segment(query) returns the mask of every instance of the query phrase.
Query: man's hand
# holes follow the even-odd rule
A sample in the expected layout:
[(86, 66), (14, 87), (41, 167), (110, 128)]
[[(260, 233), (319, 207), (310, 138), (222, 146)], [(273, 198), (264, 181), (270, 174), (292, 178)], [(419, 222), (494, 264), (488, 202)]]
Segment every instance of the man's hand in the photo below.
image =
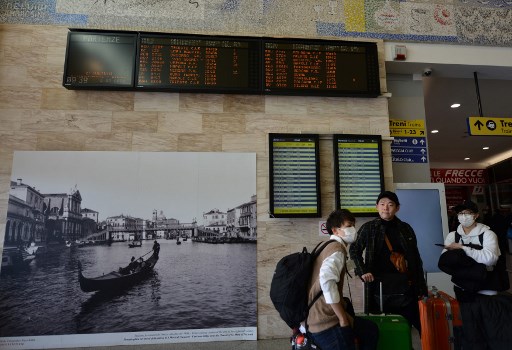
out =
[(372, 273), (366, 273), (361, 276), (361, 279), (365, 282), (372, 282), (374, 281), (374, 277)]
[(454, 242), (450, 244), (451, 245), (445, 246), (445, 249), (449, 250), (462, 249), (463, 247), (463, 245), (459, 243)]

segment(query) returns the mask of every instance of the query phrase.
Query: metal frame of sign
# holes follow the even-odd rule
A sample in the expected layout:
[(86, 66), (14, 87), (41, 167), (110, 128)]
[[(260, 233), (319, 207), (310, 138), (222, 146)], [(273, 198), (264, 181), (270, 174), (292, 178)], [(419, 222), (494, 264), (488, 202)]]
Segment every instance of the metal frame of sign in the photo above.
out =
[(278, 218), (321, 217), (320, 172), (319, 149), (319, 134), (285, 134), (269, 133), (269, 183), (270, 191), (269, 213), (271, 217)]
[(333, 139), (334, 168), (336, 208), (342, 208), (350, 210), (356, 216), (375, 216), (377, 213), (375, 202), (380, 192), (384, 190), (383, 160), (382, 151), (382, 139), (380, 135), (334, 134)]

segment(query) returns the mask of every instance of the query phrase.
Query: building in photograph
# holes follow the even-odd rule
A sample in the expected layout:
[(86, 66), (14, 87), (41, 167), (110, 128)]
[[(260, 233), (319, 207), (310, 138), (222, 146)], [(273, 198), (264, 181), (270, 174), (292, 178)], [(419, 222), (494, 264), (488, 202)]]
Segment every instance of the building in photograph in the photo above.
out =
[(256, 203), (256, 195), (252, 195), (250, 201), (241, 205), (237, 207), (240, 211), (239, 225), (240, 229), (240, 234), (243, 238), (252, 240), (256, 240), (257, 238)]
[(10, 192), (8, 203), (4, 247), (24, 245), (34, 242), (38, 243), (46, 241), (45, 232), (45, 219), (43, 214), (44, 202), (44, 198), (42, 194), (34, 188), (22, 182), (22, 179), (19, 179), (15, 182), (11, 181)]
[(203, 218), (204, 228), (213, 232), (224, 235), (227, 229), (227, 213), (222, 212), (218, 209), (213, 209), (208, 212), (203, 214)]
[(82, 219), (81, 208), (82, 197), (76, 186), (68, 192), (70, 193), (55, 193), (43, 194), (44, 198), (44, 213), (46, 217), (45, 225), (46, 229), (48, 242), (58, 242), (62, 243), (66, 241), (81, 241), (85, 236), (82, 225), (83, 221)]

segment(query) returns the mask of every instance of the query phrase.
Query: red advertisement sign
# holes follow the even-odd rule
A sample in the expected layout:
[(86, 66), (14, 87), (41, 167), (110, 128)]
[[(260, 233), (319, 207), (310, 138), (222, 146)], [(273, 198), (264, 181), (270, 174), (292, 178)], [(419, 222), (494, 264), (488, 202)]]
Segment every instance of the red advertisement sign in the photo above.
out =
[(430, 169), (431, 175), (431, 183), (443, 183), (449, 185), (465, 186), (463, 185), (472, 186), (486, 184), (488, 183), (487, 173), (486, 169), (435, 169)]

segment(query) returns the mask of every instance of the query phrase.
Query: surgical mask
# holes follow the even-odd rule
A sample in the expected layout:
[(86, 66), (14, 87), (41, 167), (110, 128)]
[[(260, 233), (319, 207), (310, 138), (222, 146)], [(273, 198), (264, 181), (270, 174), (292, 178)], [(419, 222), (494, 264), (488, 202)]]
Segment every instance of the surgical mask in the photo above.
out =
[(343, 228), (345, 235), (342, 239), (347, 243), (352, 243), (355, 241), (356, 235), (356, 230), (354, 226), (350, 227)]
[(458, 216), (458, 220), (460, 224), (464, 227), (468, 227), (472, 225), (475, 221), (474, 216), (473, 214), (459, 214)]

